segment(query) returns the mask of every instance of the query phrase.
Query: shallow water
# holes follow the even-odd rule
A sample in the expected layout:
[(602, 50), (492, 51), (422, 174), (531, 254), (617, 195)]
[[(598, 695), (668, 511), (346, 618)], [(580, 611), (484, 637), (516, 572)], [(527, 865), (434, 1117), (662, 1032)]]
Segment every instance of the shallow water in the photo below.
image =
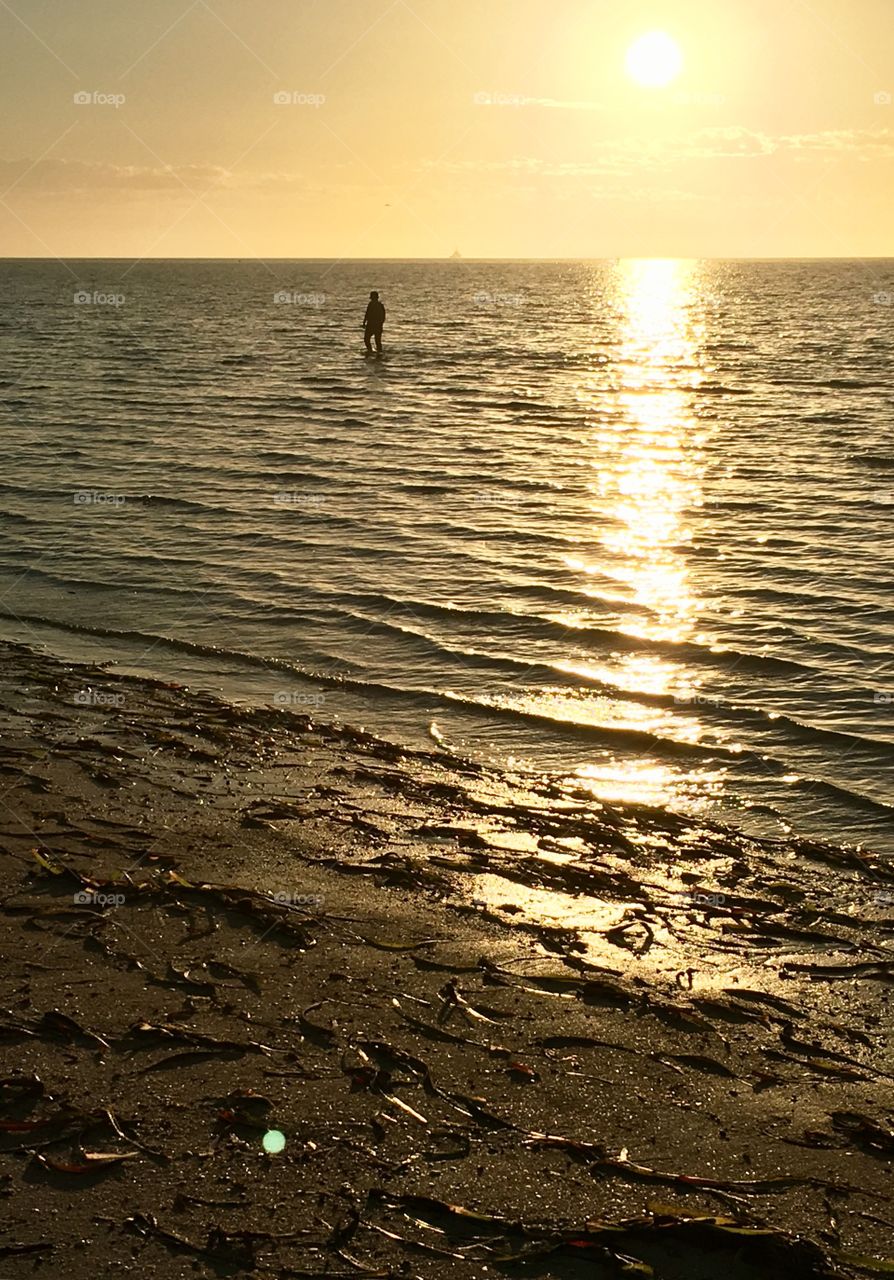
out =
[[(391, 738), (573, 775), (607, 800), (638, 800), (724, 819), (761, 834), (797, 831), (894, 852), (894, 549), (894, 382), (894, 262), (629, 262), (611, 263), (1, 263), (0, 605), (2, 632), (73, 657), (84, 655), (329, 717), (359, 721)], [(380, 288), (389, 311), (384, 360), (364, 359), (359, 323), (369, 288)]]

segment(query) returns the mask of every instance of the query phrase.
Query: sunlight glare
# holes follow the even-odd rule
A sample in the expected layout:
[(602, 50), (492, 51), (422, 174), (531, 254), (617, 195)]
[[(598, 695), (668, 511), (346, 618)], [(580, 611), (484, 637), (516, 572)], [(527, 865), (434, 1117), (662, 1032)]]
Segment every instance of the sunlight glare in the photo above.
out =
[(626, 60), (627, 72), (636, 83), (643, 87), (654, 88), (664, 87), (677, 78), (682, 68), (682, 53), (676, 41), (664, 31), (653, 31), (640, 36), (628, 49)]

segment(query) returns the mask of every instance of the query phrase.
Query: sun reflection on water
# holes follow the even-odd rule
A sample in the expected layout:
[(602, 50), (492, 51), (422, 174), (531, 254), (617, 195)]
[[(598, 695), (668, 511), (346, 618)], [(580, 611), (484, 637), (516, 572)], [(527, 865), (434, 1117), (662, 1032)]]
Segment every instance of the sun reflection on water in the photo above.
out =
[(575, 773), (580, 785), (592, 791), (595, 796), (608, 803), (634, 803), (695, 811), (706, 807), (713, 800), (718, 799), (723, 791), (723, 771), (704, 769), (693, 770), (683, 773), (653, 760), (633, 760), (583, 766)]
[[(608, 586), (618, 613), (617, 630), (634, 638), (676, 644), (696, 639), (699, 611), (685, 552), (692, 537), (690, 514), (702, 504), (704, 430), (695, 415), (695, 390), (705, 376), (701, 363), (702, 327), (699, 321), (699, 264), (681, 260), (631, 260), (617, 264), (617, 302), (620, 330), (609, 387), (602, 379), (583, 389), (582, 399), (596, 423), (593, 439), (593, 551), (568, 558), (567, 565)], [(690, 800), (689, 807), (703, 807), (718, 792), (719, 776), (709, 772), (683, 770), (636, 758), (605, 765), (585, 765), (577, 775), (604, 798), (668, 805)], [(608, 660), (561, 664), (564, 668), (628, 694), (673, 695), (689, 689), (690, 679), (681, 662), (659, 654), (617, 653)], [(704, 731), (691, 707), (650, 706), (627, 698), (602, 717), (606, 725), (640, 730), (697, 743)]]
[(622, 621), (623, 631), (648, 638), (682, 642), (693, 634), (697, 609), (681, 547), (690, 538), (685, 512), (701, 502), (701, 460), (693, 414), (693, 372), (698, 376), (698, 337), (689, 318), (697, 285), (695, 264), (669, 259), (621, 263), (619, 281), (623, 302), (623, 328), (619, 353), (620, 383), (616, 395), (618, 414), (597, 430), (596, 492), (609, 523), (598, 539), (608, 555), (600, 568), (625, 586), (637, 614)]

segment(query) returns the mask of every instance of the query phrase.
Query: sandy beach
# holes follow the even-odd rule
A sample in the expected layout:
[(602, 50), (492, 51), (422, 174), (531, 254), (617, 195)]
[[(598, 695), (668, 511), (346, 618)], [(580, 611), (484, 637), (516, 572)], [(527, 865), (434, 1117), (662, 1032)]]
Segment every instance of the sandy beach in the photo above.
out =
[(831, 845), (757, 840), (650, 809), (606, 808), (546, 776), (500, 774), (438, 753), (409, 753), (357, 728), (325, 726), (281, 709), (235, 708), (199, 691), (60, 662), (21, 646), (6, 646), (0, 688), (3, 704), (3, 1042), (0, 1276), (309, 1276), (716, 1276), (818, 1276), (892, 1270), (890, 985), (894, 974), (894, 871), (881, 858)]

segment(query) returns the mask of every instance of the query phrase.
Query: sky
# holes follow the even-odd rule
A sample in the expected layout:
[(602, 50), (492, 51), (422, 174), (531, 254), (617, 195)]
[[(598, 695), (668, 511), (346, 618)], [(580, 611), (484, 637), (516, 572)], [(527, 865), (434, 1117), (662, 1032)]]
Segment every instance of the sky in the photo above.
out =
[[(0, 0), (0, 257), (282, 257), (477, 257), (894, 257), (894, 0), (436, 0)], [(629, 74), (626, 53), (638, 38), (657, 29), (675, 41), (683, 62), (678, 76), (663, 86), (644, 86)]]

